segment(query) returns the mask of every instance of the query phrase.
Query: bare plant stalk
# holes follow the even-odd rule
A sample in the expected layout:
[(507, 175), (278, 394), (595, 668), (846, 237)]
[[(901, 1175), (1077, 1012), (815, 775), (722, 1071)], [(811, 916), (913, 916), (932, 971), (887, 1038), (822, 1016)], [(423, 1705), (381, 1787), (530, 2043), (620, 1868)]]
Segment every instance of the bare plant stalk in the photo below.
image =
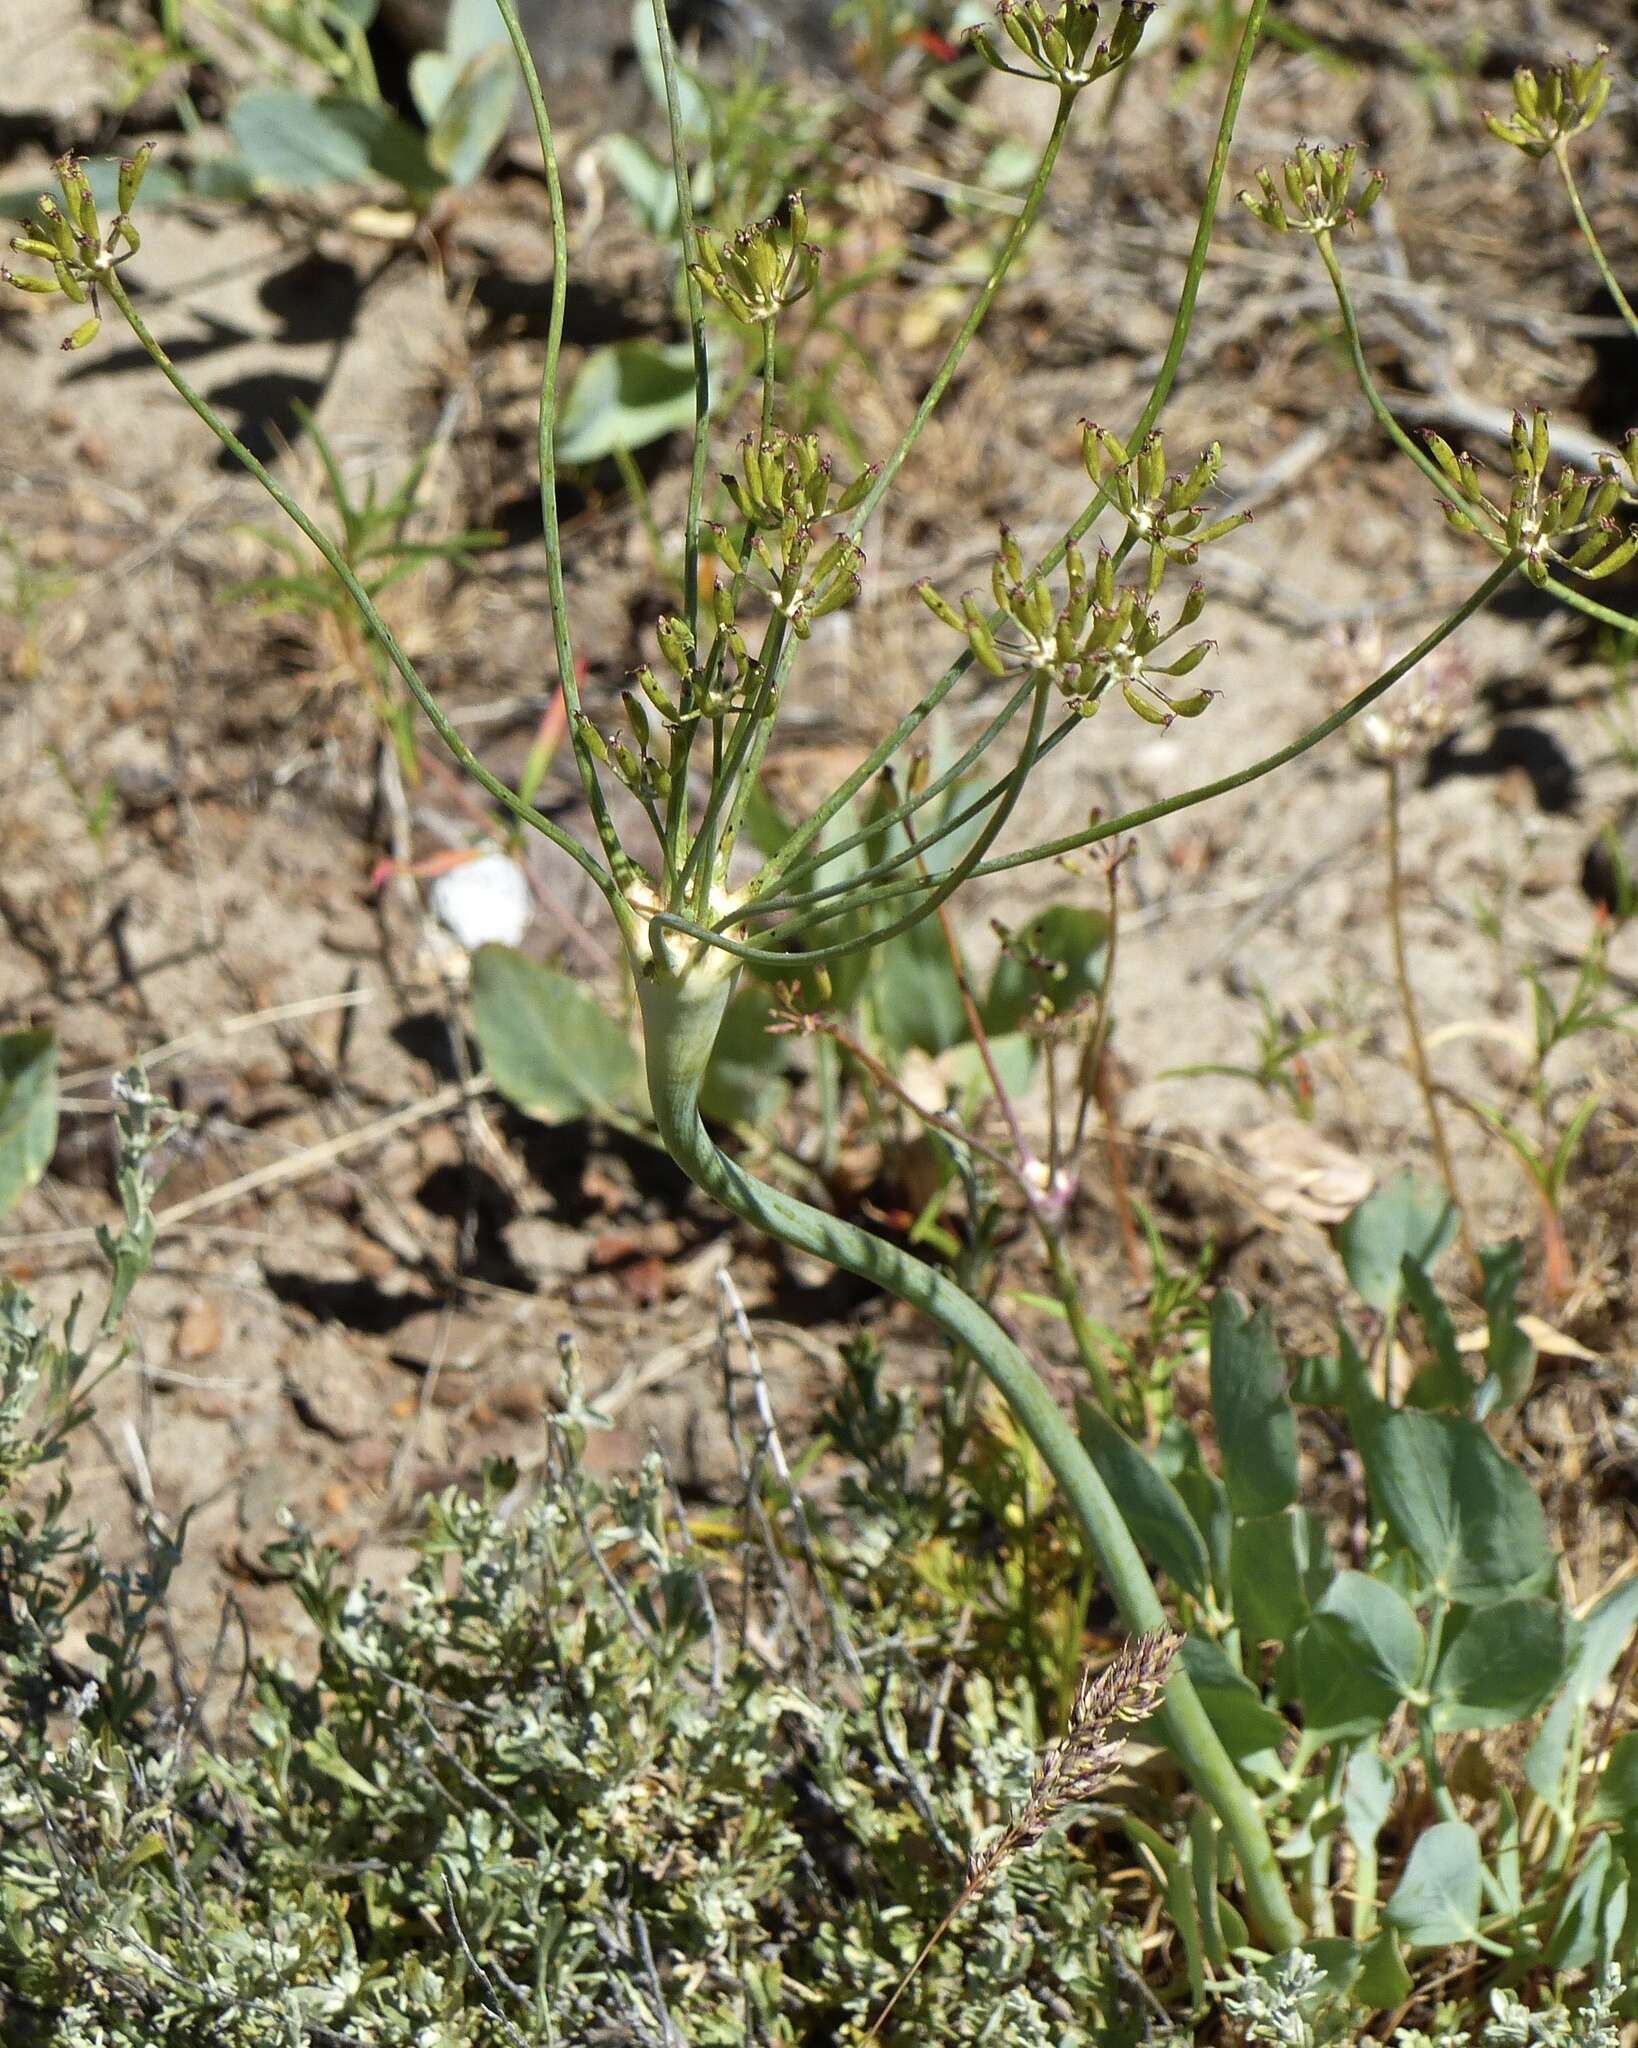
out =
[(1390, 758), (1384, 765), (1386, 792), (1386, 899), (1396, 985), (1406, 1026), (1413, 1073), (1420, 1092), (1440, 1177), (1456, 1214), (1462, 1248), (1476, 1282), (1482, 1287), (1483, 1273), (1460, 1194), (1420, 1021), (1410, 969), (1403, 920), (1403, 892), (1400, 763)]
[(1173, 1659), (1183, 1638), (1167, 1630), (1129, 1639), (1100, 1672), (1083, 1672), (1064, 1735), (1045, 1752), (1024, 1804), (991, 1843), (971, 1857), (963, 1885), (864, 2036), (863, 2045), (874, 2041), (931, 1952), (962, 1910), (983, 1892), (1006, 1863), (1036, 1843), (1075, 1809), (1094, 1799), (1113, 1777), (1126, 1738), (1114, 1730), (1146, 1719), (1160, 1705)]

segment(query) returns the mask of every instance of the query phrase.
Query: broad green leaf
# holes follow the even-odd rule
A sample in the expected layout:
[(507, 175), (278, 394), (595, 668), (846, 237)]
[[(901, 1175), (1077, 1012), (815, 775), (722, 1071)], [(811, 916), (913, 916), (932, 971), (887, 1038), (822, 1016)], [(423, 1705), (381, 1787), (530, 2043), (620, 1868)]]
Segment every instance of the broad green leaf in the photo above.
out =
[(1250, 1640), (1288, 1642), (1311, 1613), (1335, 1575), (1323, 1525), (1298, 1507), (1234, 1523), (1230, 1556), (1234, 1618)]
[(1401, 1264), (1401, 1283), (1406, 1297), (1434, 1354), (1434, 1362), (1418, 1373), (1407, 1395), (1408, 1404), (1419, 1408), (1444, 1409), (1463, 1414), (1471, 1409), (1476, 1385), (1465, 1367), (1459, 1348), (1456, 1329), (1448, 1310), (1422, 1266), (1408, 1256)]
[(1478, 1931), (1482, 1879), (1479, 1838), (1467, 1822), (1455, 1821), (1435, 1824), (1415, 1841), (1398, 1885), (1385, 1907), (1384, 1918), (1413, 1947), (1451, 1946), (1470, 1941)]
[(968, 1023), (956, 975), (940, 921), (931, 916), (873, 952), (863, 994), (870, 1021), (892, 1065), (914, 1048), (936, 1055), (969, 1040)]
[(712, 1054), (701, 1093), (701, 1111), (714, 1122), (745, 1126), (768, 1123), (777, 1112), (788, 1091), (784, 1070), (788, 1054), (786, 1039), (768, 1032), (771, 1004), (768, 994), (760, 984), (748, 984), (730, 1000)]
[(1397, 1538), (1416, 1559), (1428, 1590), (1471, 1606), (1489, 1603), (1549, 1587), (1557, 1570), (1542, 1507), (1525, 1474), (1503, 1456), (1478, 1424), (1461, 1417), (1379, 1408), (1357, 1410), (1354, 1427), (1373, 1497)]
[(1431, 1688), (1433, 1726), (1440, 1732), (1507, 1725), (1535, 1713), (1552, 1695), (1563, 1676), (1566, 1654), (1566, 1613), (1558, 1602), (1541, 1597), (1500, 1601), (1483, 1607), (1453, 1609), (1448, 1619)]
[(1369, 2011), (1388, 2011), (1401, 2007), (1411, 1996), (1412, 1980), (1400, 1953), (1398, 1941), (1393, 1928), (1385, 1926), (1366, 1947), (1359, 1972), (1352, 1987), (1355, 1998)]
[(1411, 1606), (1389, 1586), (1361, 1572), (1343, 1572), (1336, 1577), (1296, 1641), (1297, 1682), (1306, 1734), (1329, 1739), (1369, 1734), (1381, 1726), (1416, 1687), (1423, 1655), (1423, 1633)]
[(459, 63), (489, 48), (498, 46), (510, 50), (510, 41), (505, 22), (495, 0), (452, 0), (444, 32), (444, 52)]
[(1638, 1824), (1638, 1731), (1630, 1731), (1620, 1737), (1611, 1747), (1592, 1802), (1590, 1818), (1595, 1822), (1613, 1822), (1629, 1830)]
[(1339, 1329), (1337, 1352), (1304, 1357), (1299, 1361), (1291, 1389), (1292, 1400), (1297, 1404), (1351, 1410), (1362, 1397), (1369, 1397), (1366, 1362), (1348, 1331)]
[[(513, 53), (508, 45), (484, 48), (465, 60), (444, 92), (436, 120), (431, 124), (425, 148), (429, 162), (453, 184), (462, 187), (478, 177), (506, 133), (519, 86)], [(414, 61), (442, 61), (430, 52)]]
[(1600, 1835), (1592, 1844), (1566, 1895), (1559, 1918), (1541, 1959), (1553, 1969), (1568, 1971), (1605, 1965), (1622, 1931), (1626, 1915), (1628, 1876), (1625, 1863), (1610, 1835)]
[(257, 188), (312, 189), (335, 183), (357, 183), (367, 177), (370, 169), (370, 149), (353, 124), (337, 117), (338, 101), (317, 100), (290, 88), (257, 87), (239, 96), (228, 112), (226, 126)]
[(1519, 1325), (1516, 1309), (1517, 1291), (1523, 1274), (1523, 1247), (1515, 1238), (1500, 1246), (1479, 1253), (1484, 1277), (1483, 1295), (1487, 1318), (1487, 1376), (1478, 1413), (1485, 1414), (1497, 1408), (1517, 1405), (1527, 1394), (1533, 1381), (1536, 1355), (1533, 1341)]
[(54, 1154), (58, 1124), (58, 1051), (55, 1036), (46, 1029), (17, 1031), (0, 1036), (0, 1216), (8, 1212), (41, 1177)]
[(1588, 1706), (1611, 1675), (1630, 1642), (1638, 1619), (1638, 1571), (1601, 1596), (1582, 1617), (1565, 1688), (1574, 1706)]
[(472, 955), (471, 996), (474, 1026), (487, 1070), (501, 1094), (526, 1114), (548, 1123), (602, 1115), (625, 1121), (648, 1116), (648, 1100), (641, 1062), (626, 1032), (601, 1009), (579, 981), (530, 959), (511, 947), (485, 944)]
[(1570, 1740), (1577, 1711), (1562, 1692), (1545, 1717), (1525, 1757), (1523, 1768), (1526, 1782), (1549, 1806), (1557, 1808), (1563, 1794), (1563, 1777), (1569, 1753)]
[(1376, 1842), (1391, 1810), (1396, 1787), (1394, 1774), (1375, 1749), (1359, 1749), (1349, 1758), (1344, 1774), (1343, 1797), (1343, 1819), (1345, 1830), (1356, 1849), (1368, 1852)]
[(1296, 1422), (1287, 1391), (1287, 1374), (1266, 1309), (1250, 1317), (1237, 1297), (1224, 1289), (1212, 1304), (1210, 1355), (1211, 1400), (1227, 1489), (1237, 1516), (1268, 1516), (1296, 1502), (1298, 1484)]
[(1291, 1731), (1284, 1718), (1265, 1704), (1257, 1690), (1232, 1663), (1219, 1644), (1193, 1632), (1185, 1640), (1181, 1654), (1186, 1671), (1224, 1745), (1238, 1763), (1259, 1755), (1276, 1755), (1281, 1744)]
[(1338, 1247), (1350, 1279), (1361, 1299), (1384, 1314), (1392, 1314), (1398, 1306), (1402, 1283), (1401, 1264), (1408, 1257), (1428, 1273), (1456, 1234), (1457, 1220), (1454, 1206), (1444, 1192), (1416, 1179), (1408, 1170), (1401, 1170), (1364, 1200), (1338, 1227)]
[(1113, 1497), (1135, 1541), (1179, 1588), (1201, 1599), (1209, 1589), (1209, 1569), (1205, 1543), (1182, 1498), (1139, 1447), (1110, 1419), (1089, 1401), (1077, 1401), (1079, 1428), (1083, 1443)]
[(596, 463), (619, 450), (634, 451), (694, 424), (695, 386), (691, 344), (659, 344), (638, 338), (595, 349), (585, 357), (562, 407), (556, 438), (556, 458), (568, 465)]
[(1107, 960), (1109, 921), (1104, 913), (1066, 903), (1047, 907), (1017, 928), (997, 959), (981, 1012), (987, 1030), (995, 1034), (1015, 1030), (1032, 1014), (1038, 998), (1044, 995), (1058, 1015), (1101, 987)]

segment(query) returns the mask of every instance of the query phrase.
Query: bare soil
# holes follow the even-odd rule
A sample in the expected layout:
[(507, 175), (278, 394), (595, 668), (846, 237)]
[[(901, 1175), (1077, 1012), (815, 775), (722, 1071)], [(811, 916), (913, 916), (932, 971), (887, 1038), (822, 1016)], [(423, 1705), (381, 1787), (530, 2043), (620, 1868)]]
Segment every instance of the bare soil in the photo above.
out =
[[(59, 1305), (94, 1274), (89, 1228), (111, 1213), (108, 1076), (143, 1053), (183, 1114), (160, 1204), (175, 1209), (81, 1482), (117, 1544), (145, 1512), (196, 1514), (175, 1620), (184, 1654), (202, 1656), (229, 1586), (267, 1649), (296, 1625), (260, 1554), (287, 1512), (389, 1576), (416, 1498), (498, 1452), (534, 1458), (566, 1331), (616, 1423), (595, 1454), (627, 1461), (657, 1436), (687, 1486), (708, 1490), (726, 1471), (713, 1343), (713, 1274), (729, 1261), (761, 1334), (778, 1404), (798, 1434), (833, 1377), (836, 1340), (866, 1322), (909, 1374), (939, 1370), (925, 1333), (881, 1302), (738, 1235), (652, 1151), (599, 1129), (534, 1127), (487, 1102), (430, 1113), (468, 1059), (461, 1004), (412, 891), (371, 879), (386, 852), (427, 854), (472, 836), (472, 802), (437, 761), (395, 815), (374, 724), (338, 642), (223, 597), (272, 558), (246, 527), (274, 516), (118, 332), (65, 360), (55, 304), (0, 304), (0, 527), (48, 589), (39, 615), (0, 613), (0, 1023), (58, 1030), (69, 1106), (51, 1175), (3, 1225), (2, 1270)], [(392, 617), (472, 744), (515, 773), (552, 687), (530, 423), (550, 268), (544, 195), (521, 153), (439, 211), (433, 239), (386, 244), (311, 206), (156, 211), (132, 275), (154, 328), (231, 421), (311, 493), (312, 461), (284, 446), (296, 398), (312, 405), (352, 474), (392, 477), (431, 439), (428, 533), (491, 524), (508, 537), (477, 574), (406, 587)], [(1382, 775), (1338, 738), (1282, 776), (1144, 831), (1125, 865), (1116, 1019), (1121, 1137), (1135, 1185), (1180, 1259), (1213, 1242), (1221, 1278), (1274, 1305), (1293, 1348), (1319, 1343), (1341, 1295), (1330, 1234), (1292, 1214), (1248, 1137), (1293, 1108), (1252, 1079), (1176, 1068), (1256, 1067), (1262, 990), (1283, 1030), (1322, 1032), (1296, 1071), (1312, 1127), (1375, 1174), (1430, 1160), (1389, 959)], [(1335, 696), (1342, 628), (1376, 628), (1390, 656), (1422, 634), (1488, 567), (1371, 427), (1347, 374), (1323, 277), (1297, 237), (1277, 242), (1227, 210), (1166, 428), (1178, 454), (1220, 438), (1230, 498), (1257, 508), (1211, 571), (1217, 705), (1162, 735), (1110, 708), (1043, 771), (1027, 827), (1038, 838), (1223, 773), (1302, 731)], [(1595, 446), (1638, 419), (1638, 355), (1618, 329), (1552, 180), (1478, 135), (1472, 107), (1501, 102), (1510, 64), (1607, 39), (1633, 75), (1634, 27), (1623, 4), (1293, 8), (1315, 30), (1357, 21), (1336, 59), (1270, 50), (1249, 91), (1231, 183), (1304, 137), (1364, 136), (1391, 196), (1348, 252), (1379, 372), (1412, 412), (1482, 450), (1481, 410), (1538, 400)], [(953, 592), (984, 580), (998, 520), (1044, 542), (1085, 502), (1077, 419), (1130, 423), (1163, 351), (1216, 110), (1185, 46), (1073, 142), (1016, 290), (980, 340), (873, 534), (865, 593), (821, 641), (772, 774), (806, 789), (855, 758), (948, 657), (947, 637), (909, 593), (922, 575)], [(1462, 632), (1478, 700), (1463, 729), (1412, 775), (1404, 812), (1413, 970), (1440, 1078), (1453, 1090), (1519, 1112), (1532, 1034), (1527, 966), (1562, 991), (1596, 933), (1579, 870), (1593, 832), (1633, 795), (1634, 722), (1590, 633), (1521, 591)], [(1461, 1183), (1480, 1237), (1528, 1240), (1533, 1307), (1590, 1355), (1550, 1357), (1521, 1427), (1589, 1587), (1630, 1544), (1638, 1058), (1614, 1027), (1554, 1056), (1553, 1115), (1596, 1085), (1602, 1098), (1569, 1182), (1569, 1284), (1549, 1290), (1536, 1205), (1514, 1159), (1474, 1118), (1448, 1111)], [(836, 265), (902, 253), (839, 317), (857, 347), (835, 379), (869, 453), (891, 446), (1002, 215), (935, 196), (978, 177), (983, 148), (913, 90), (857, 99), (831, 167), (849, 202)], [(55, 147), (105, 143), (104, 69), (82, 0), (13, 0), (0, 31), (0, 185), (38, 179)], [(606, 721), (665, 594), (641, 522), (612, 477), (564, 497), (566, 565), (591, 709)], [(665, 259), (633, 231), (569, 124), (576, 345), (672, 328)], [(620, 996), (609, 934), (574, 873), (535, 850), (533, 949)], [(1617, 267), (1638, 278), (1638, 113), (1628, 97), (1586, 144), (1585, 186)], [(1090, 1186), (1076, 1220), (1075, 1250), (1095, 1312), (1120, 1326), (1140, 1309), (1106, 1190)], [(972, 943), (1068, 890), (1098, 900), (1093, 866), (1004, 877), (966, 905)], [(989, 140), (1035, 133), (1041, 101), (985, 78)], [(685, 458), (671, 445), (644, 458), (662, 532), (681, 519)], [(1638, 995), (1638, 929), (1608, 933), (1612, 1000)], [(1002, 1285), (1039, 1289), (1031, 1243), (1017, 1237)], [(1062, 1330), (1020, 1308), (1030, 1342), (1067, 1366)], [(572, 822), (578, 796), (561, 760), (546, 801)], [(976, 686), (948, 717), (953, 738), (985, 715)], [(283, 1176), (214, 1203), (209, 1194), (266, 1168)], [(1462, 70), (1482, 29), (1484, 79)]]

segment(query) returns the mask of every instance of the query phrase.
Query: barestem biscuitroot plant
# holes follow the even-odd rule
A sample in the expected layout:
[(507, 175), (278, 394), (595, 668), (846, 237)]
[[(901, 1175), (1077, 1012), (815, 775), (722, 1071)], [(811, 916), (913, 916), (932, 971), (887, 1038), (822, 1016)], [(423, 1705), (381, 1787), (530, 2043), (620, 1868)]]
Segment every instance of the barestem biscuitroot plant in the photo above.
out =
[[(1205, 712), (1213, 693), (1189, 681), (1211, 644), (1173, 645), (1201, 612), (1203, 586), (1158, 601), (1228, 522), (1205, 510), (1222, 458), (1215, 447), (1174, 475), (1155, 430), (1188, 338), (1241, 101), (1269, 0), (1247, 6), (1167, 352), (1134, 428), (1123, 438), (1086, 425), (1087, 504), (1059, 541), (1035, 564), (1003, 533), (989, 605), (921, 594), (967, 641), (961, 655), (753, 873), (737, 857), (760, 769), (811, 625), (857, 592), (864, 532), (933, 413), (1031, 231), (1081, 93), (1132, 60), (1151, 7), (1124, 0), (1104, 27), (1091, 0), (1007, 0), (976, 46), (991, 63), (1056, 94), (1056, 114), (1016, 221), (903, 435), (881, 465), (840, 486), (816, 440), (780, 429), (775, 339), (782, 315), (811, 288), (819, 262), (800, 199), (722, 245), (694, 227), (675, 59), (663, 0), (653, 0), (673, 137), (681, 262), (697, 383), (681, 612), (656, 627), (663, 678), (644, 666), (625, 695), (626, 731), (600, 732), (580, 702), (558, 527), (553, 439), (569, 277), (565, 210), (550, 121), (513, 0), (497, 0), (527, 85), (551, 202), (554, 271), (539, 413), (539, 466), (555, 662), (591, 831), (584, 840), (525, 801), (474, 757), (327, 536), (197, 394), (143, 321), (120, 272), (139, 245), (129, 215), (145, 158), (122, 168), (119, 214), (104, 234), (83, 167), (61, 165), (62, 205), (47, 200), (16, 246), (50, 267), (23, 288), (61, 291), (89, 312), (67, 345), (89, 343), (105, 297), (183, 399), (317, 547), (445, 745), (505, 813), (537, 831), (591, 879), (617, 924), (638, 992), (653, 1113), (666, 1149), (697, 1184), (758, 1229), (862, 1277), (923, 1312), (985, 1372), (1060, 1485), (1128, 1630), (1156, 1634), (1168, 1621), (1133, 1537), (1076, 1432), (1017, 1343), (946, 1274), (899, 1247), (762, 1183), (717, 1147), (700, 1117), (700, 1090), (727, 1003), (746, 965), (803, 972), (822, 995), (828, 969), (935, 914), (968, 880), (1066, 854), (1243, 787), (1306, 753), (1384, 694), (1524, 568), (1541, 575), (1575, 522), (1500, 538), (1496, 565), (1457, 609), (1339, 710), (1266, 758), (1206, 784), (1047, 843), (996, 851), (1034, 770), (1113, 695), (1156, 726)], [(1253, 1922), (1274, 1948), (1302, 1936), (1262, 1815), (1184, 1671), (1176, 1670), (1161, 1715), (1167, 1741), (1234, 1846)], [(706, 303), (760, 340), (761, 416), (725, 480), (728, 520), (714, 529), (704, 519), (712, 427)], [(997, 708), (977, 739), (941, 773), (900, 773), (860, 824), (859, 798), (913, 751), (925, 726), (974, 666), (996, 680)], [(1284, 195), (1329, 262), (1331, 239), (1374, 194), (1352, 195), (1352, 152), (1302, 152), (1284, 169)], [(649, 823), (654, 845), (641, 857), (624, 842), (608, 797), (617, 782)], [(1089, 561), (1079, 544), (1107, 508), (1121, 536)], [(707, 550), (721, 567), (707, 600), (701, 570)], [(984, 763), (1004, 743), (1012, 755), (998, 771)]]

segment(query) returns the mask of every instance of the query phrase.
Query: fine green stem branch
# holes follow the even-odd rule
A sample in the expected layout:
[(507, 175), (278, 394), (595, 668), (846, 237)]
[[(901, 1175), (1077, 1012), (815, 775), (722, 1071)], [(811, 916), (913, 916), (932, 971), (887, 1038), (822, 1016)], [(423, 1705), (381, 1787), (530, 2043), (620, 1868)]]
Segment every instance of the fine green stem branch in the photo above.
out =
[[(1338, 303), (1356, 380), (1374, 417), (1393, 442), (1433, 486), (1443, 502), (1461, 511), (1463, 503), (1430, 455), (1405, 430), (1386, 401), (1370, 369), (1353, 300), (1329, 233), (1318, 233), (1314, 238)], [(1563, 604), (1624, 633), (1638, 634), (1638, 618), (1616, 611), (1550, 575), (1539, 585)]]
[[(1517, 573), (1520, 558), (1510, 555), (1450, 614), (1421, 641), (1342, 706), (1286, 746), (1232, 774), (1055, 840), (1041, 843), (1017, 853), (979, 861), (967, 868), (961, 879), (973, 879), (1060, 857), (1236, 791), (1290, 764), (1357, 717), (1438, 647)], [(764, 962), (778, 943), (778, 931), (748, 942), (679, 918), (665, 920), (669, 930), (709, 943), (736, 958)], [(905, 926), (902, 922), (835, 947), (777, 954), (781, 965), (793, 968), (834, 959), (870, 947)], [(877, 905), (895, 896), (918, 893), (929, 885), (916, 881), (878, 892), (872, 899)], [(930, 878), (932, 887), (942, 901), (955, 869)]]
[(1569, 161), (1567, 140), (1561, 136), (1551, 152), (1561, 176), (1576, 222), (1611, 299), (1630, 331), (1638, 339), (1638, 313), (1622, 289), (1587, 213)]
[(533, 56), (516, 11), (515, 0), (496, 0), (523, 78), (546, 176), (551, 216), (553, 259), (552, 291), (537, 421), (537, 451), (549, 604), (560, 686), (568, 716), (568, 734), (587, 805), (609, 868), (618, 883), (633, 879), (636, 869), (621, 844), (593, 759), (580, 733), (580, 703), (563, 572), (560, 528), (557, 507), (555, 442), (558, 376), (566, 314), (569, 265), (565, 206), (551, 123)]
[[(902, 1249), (757, 1180), (716, 1149), (699, 1115), (698, 1088), (734, 977), (709, 954), (699, 954), (680, 975), (645, 975), (639, 979), (650, 1094), (659, 1134), (669, 1154), (698, 1186), (752, 1226), (874, 1284), (927, 1315), (955, 1345), (971, 1354), (1058, 1481), (1129, 1631), (1148, 1634), (1169, 1626), (1154, 1585), (1109, 1491), (1074, 1430), (1019, 1347), (981, 1307), (944, 1274)], [(1239, 1858), (1252, 1917), (1270, 1946), (1285, 1948), (1302, 1939), (1257, 1801), (1243, 1782), (1185, 1673), (1175, 1668), (1162, 1712), (1167, 1739), (1193, 1782), (1218, 1814)]]
[(685, 613), (690, 630), (697, 634), (699, 619), (699, 539), (708, 453), (711, 395), (703, 293), (691, 267), (699, 258), (686, 139), (683, 130), (675, 54), (665, 0), (651, 0), (661, 62), (677, 205), (683, 274), (688, 311), (695, 387), (695, 413), (684, 548)]
[(580, 866), (604, 895), (626, 932), (633, 929), (633, 919), (612, 875), (572, 836), (525, 801), (479, 761), (438, 704), (339, 549), (290, 494), (187, 381), (144, 323), (117, 272), (110, 272), (104, 286), (137, 341), (176, 392), (228, 452), (248, 471), (325, 560), (449, 752), (466, 772), (510, 814), (537, 831)]
[[(1151, 391), (1129, 438), (1129, 446), (1140, 443), (1159, 417), (1177, 375), (1192, 324), (1227, 167), (1232, 139), (1253, 57), (1261, 35), (1269, 0), (1251, 0), (1225, 97), (1195, 233), (1165, 355)], [(965, 649), (924, 696), (821, 804), (748, 886), (748, 899), (769, 895), (827, 826), (933, 712), (971, 667), (973, 655)], [(1061, 565), (1069, 549), (1086, 533), (1108, 500), (1108, 486), (1100, 486), (1065, 536), (1042, 558), (1040, 573), (1049, 574)], [(873, 503), (869, 500), (852, 528), (858, 534)], [(909, 447), (904, 446), (896, 459), (901, 462)], [(886, 489), (886, 471), (877, 486)]]
[(1386, 897), (1395, 980), (1405, 1024), (1414, 1078), (1420, 1093), (1439, 1172), (1456, 1217), (1464, 1256), (1476, 1284), (1482, 1289), (1484, 1276), (1460, 1193), (1419, 1016), (1404, 929), (1401, 812), (1401, 778), (1397, 761), (1385, 764), (1386, 798)]

